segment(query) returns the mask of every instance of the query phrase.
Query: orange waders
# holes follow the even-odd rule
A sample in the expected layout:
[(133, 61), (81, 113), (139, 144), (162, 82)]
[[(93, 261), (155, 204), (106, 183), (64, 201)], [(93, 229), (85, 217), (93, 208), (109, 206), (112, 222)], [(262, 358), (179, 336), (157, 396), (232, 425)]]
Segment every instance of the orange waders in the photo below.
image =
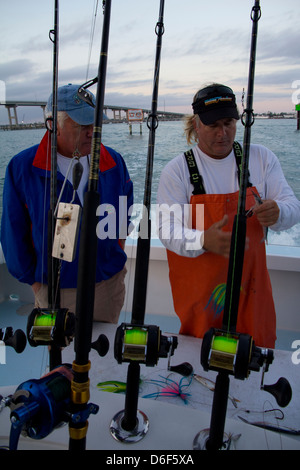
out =
[[(208, 252), (202, 254), (195, 258), (181, 256), (167, 250), (169, 266), (169, 273), (175, 311), (181, 322), (180, 334), (202, 337), (210, 327), (222, 328), (224, 289), (226, 284), (228, 267), (228, 258)], [(246, 333), (252, 336), (257, 346), (274, 348), (276, 336), (276, 317), (272, 293), (272, 289), (266, 262), (265, 244), (263, 240), (263, 230), (255, 215), (247, 219), (247, 230), (246, 235), (249, 240), (249, 247), (245, 252), (236, 329), (237, 333)], [(190, 201), (192, 212), (197, 204), (204, 204), (204, 230), (223, 218), (226, 213), (229, 218), (228, 225), (222, 230), (231, 231), (238, 204), (238, 192), (227, 194), (202, 194), (192, 195)], [(246, 211), (255, 205), (255, 200), (250, 188), (247, 188)], [(195, 223), (193, 219), (192, 228), (198, 228)]]

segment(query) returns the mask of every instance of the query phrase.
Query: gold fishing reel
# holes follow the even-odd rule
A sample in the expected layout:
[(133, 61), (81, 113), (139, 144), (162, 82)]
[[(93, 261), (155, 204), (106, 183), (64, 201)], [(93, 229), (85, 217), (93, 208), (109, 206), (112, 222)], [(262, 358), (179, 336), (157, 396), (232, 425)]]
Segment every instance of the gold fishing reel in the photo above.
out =
[(28, 317), (27, 328), (27, 338), (30, 345), (34, 347), (41, 345), (50, 345), (54, 344), (59, 347), (67, 347), (73, 339), (75, 334), (75, 315), (66, 308), (52, 309), (47, 309), (35, 308)]
[(173, 355), (178, 343), (177, 337), (173, 336), (168, 337), (162, 335), (159, 327), (152, 325), (137, 325), (122, 323), (118, 328), (115, 336), (114, 351), (115, 358), (119, 363), (135, 361), (140, 363), (144, 363), (148, 366), (154, 366), (157, 364), (159, 357), (167, 357)]
[(286, 378), (280, 377), (275, 384), (268, 385), (264, 385), (264, 375), (269, 369), (269, 365), (273, 363), (274, 353), (272, 349), (256, 347), (252, 337), (248, 334), (234, 333), (212, 328), (206, 332), (203, 338), (201, 350), (201, 364), (205, 371), (212, 370), (219, 372), (225, 372), (241, 380), (247, 379), (251, 371), (259, 372), (262, 368), (262, 373), (260, 389), (268, 392), (274, 396), (279, 406), (284, 407), (290, 403), (292, 396), (292, 389), (290, 384)]
[(265, 372), (273, 361), (274, 355), (273, 350), (256, 347), (253, 339), (250, 335), (211, 328), (205, 334), (202, 342), (201, 355), (201, 364), (205, 370), (225, 371), (236, 378), (242, 380), (248, 377), (251, 371), (259, 371), (262, 366), (265, 365)]

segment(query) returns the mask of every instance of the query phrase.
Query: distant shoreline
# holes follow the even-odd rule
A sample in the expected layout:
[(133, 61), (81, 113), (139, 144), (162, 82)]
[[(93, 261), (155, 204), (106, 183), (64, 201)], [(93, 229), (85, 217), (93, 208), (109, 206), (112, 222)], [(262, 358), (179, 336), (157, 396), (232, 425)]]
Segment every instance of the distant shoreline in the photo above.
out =
[[(37, 123), (32, 123), (20, 124), (11, 126), (8, 124), (0, 125), (0, 130), (4, 131), (15, 130), (41, 129), (45, 128), (45, 124), (43, 122), (39, 122)], [(256, 114), (254, 115), (255, 119), (264, 119), (268, 120), (279, 119), (297, 119), (296, 115), (291, 115), (287, 114), (281, 115), (274, 114), (276, 115), (270, 115)], [(115, 123), (119, 123), (123, 122), (128, 124), (127, 120), (126, 119), (122, 120), (112, 120), (108, 119), (103, 121), (103, 124)], [(161, 121), (170, 120), (175, 120), (173, 119), (160, 119)]]

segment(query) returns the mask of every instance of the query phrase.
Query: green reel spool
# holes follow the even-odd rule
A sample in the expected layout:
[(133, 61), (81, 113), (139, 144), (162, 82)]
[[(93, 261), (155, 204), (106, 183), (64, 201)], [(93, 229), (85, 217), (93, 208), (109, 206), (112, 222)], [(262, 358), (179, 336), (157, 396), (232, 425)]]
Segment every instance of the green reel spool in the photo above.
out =
[(148, 334), (146, 329), (141, 327), (137, 328), (133, 327), (130, 329), (126, 329), (124, 335), (124, 344), (128, 344), (145, 346), (147, 343)]
[(212, 343), (212, 349), (217, 351), (226, 353), (231, 354), (236, 354), (238, 343), (238, 339), (232, 336), (220, 335), (222, 336), (214, 336)]
[(41, 327), (53, 327), (55, 326), (56, 318), (56, 311), (55, 314), (51, 313), (46, 313), (42, 311), (40, 315), (38, 315), (35, 317), (34, 326)]

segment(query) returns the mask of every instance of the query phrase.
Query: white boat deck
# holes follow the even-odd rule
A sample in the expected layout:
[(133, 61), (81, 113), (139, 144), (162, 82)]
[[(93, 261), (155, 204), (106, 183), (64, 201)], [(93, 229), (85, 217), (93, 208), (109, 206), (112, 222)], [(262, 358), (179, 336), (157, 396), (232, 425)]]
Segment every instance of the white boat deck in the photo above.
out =
[[(118, 364), (114, 358), (113, 347), (116, 325), (95, 323), (93, 330), (93, 341), (101, 334), (105, 334), (109, 339), (111, 347), (107, 355), (101, 359), (93, 349), (90, 354), (91, 368), (89, 375), (90, 379), (90, 402), (98, 404), (100, 408), (98, 414), (89, 416), (89, 428), (87, 438), (87, 449), (100, 450), (126, 451), (153, 450), (192, 450), (194, 440), (198, 432), (209, 427), (213, 396), (213, 392), (192, 378), (187, 378), (168, 370), (166, 358), (160, 358), (156, 367), (148, 367), (141, 365), (141, 379), (138, 409), (147, 415), (149, 422), (149, 431), (142, 440), (136, 443), (127, 443), (116, 441), (110, 433), (110, 424), (114, 416), (125, 408), (125, 395), (101, 391), (97, 385), (101, 382), (108, 380), (126, 382), (128, 363)], [(297, 366), (292, 363), (289, 352), (277, 350), (273, 363), (265, 376), (265, 384), (274, 384), (282, 375), (290, 381), (293, 392), (292, 400), (287, 407), (280, 410), (273, 395), (260, 390), (261, 372), (251, 372), (247, 380), (230, 379), (229, 395), (236, 400), (236, 407), (229, 398), (228, 403), (225, 432), (239, 438), (232, 444), (235, 449), (256, 449), (277, 450), (300, 449), (300, 436), (290, 436), (252, 426), (241, 421), (240, 416), (252, 422), (262, 421), (278, 428), (282, 426), (298, 430), (300, 426), (300, 403), (298, 399), (300, 391), (300, 379)], [(216, 372), (210, 371), (204, 373), (200, 361), (201, 339), (179, 336), (177, 349), (171, 360), (171, 366), (187, 361), (192, 365), (195, 373), (215, 382)], [(42, 441), (21, 438), (19, 449), (67, 449), (69, 440), (68, 425), (56, 430)], [(9, 409), (5, 408), (0, 415), (0, 445), (7, 445), (10, 427), (9, 416)], [(175, 385), (181, 383), (181, 395), (177, 394), (167, 397), (160, 393), (172, 380)], [(74, 359), (73, 344), (63, 350), (63, 362), (71, 363)], [(16, 387), (0, 387), (2, 395), (13, 393)], [(42, 357), (44, 347), (39, 347), (34, 350), (36, 355)], [(19, 360), (26, 360), (22, 355)]]
[[(246, 417), (250, 421), (261, 421), (298, 430), (300, 429), (300, 373), (300, 321), (299, 317), (300, 293), (300, 263), (299, 248), (294, 247), (283, 249), (268, 246), (268, 265), (273, 286), (278, 322), (278, 343), (275, 350), (275, 359), (264, 379), (266, 384), (274, 383), (282, 376), (286, 377), (292, 385), (293, 397), (290, 405), (282, 410), (285, 419), (279, 420), (276, 411), (265, 413), (269, 409), (278, 409), (274, 396), (260, 390), (261, 372), (252, 372), (247, 380), (242, 381), (230, 378), (230, 394), (240, 400), (236, 409), (229, 400), (225, 432), (242, 435), (235, 443), (237, 449), (300, 449), (300, 438), (267, 431), (242, 422), (238, 416)], [(193, 440), (199, 431), (209, 426), (213, 393), (193, 380), (186, 390), (189, 396), (186, 404), (180, 397), (166, 399), (159, 396), (155, 399), (144, 398), (146, 394), (159, 392), (161, 388), (156, 381), (170, 378), (178, 383), (182, 377), (167, 370), (166, 359), (161, 359), (155, 368), (142, 367), (142, 386), (140, 391), (139, 408), (149, 416), (149, 431), (143, 440), (133, 446), (125, 444), (125, 450), (164, 449), (193, 449)], [(96, 416), (90, 416), (87, 449), (124, 450), (124, 445), (113, 438), (109, 431), (109, 424), (115, 413), (124, 408), (124, 396), (99, 391), (97, 385), (100, 381), (109, 380), (126, 381), (127, 364), (118, 365), (113, 356), (114, 325), (95, 323), (93, 331), (94, 340), (101, 331), (110, 337), (110, 351), (106, 357), (101, 358), (91, 350), (91, 401), (99, 404), (100, 410)], [(168, 277), (168, 270), (165, 251), (162, 247), (153, 245), (151, 249), (145, 324), (155, 324), (165, 333), (178, 333), (179, 322), (174, 312)], [(47, 369), (48, 357), (47, 347), (32, 348), (28, 344), (23, 354), (17, 354), (12, 348), (6, 347), (5, 363), (0, 364), (0, 394), (12, 393), (19, 384), (26, 380), (41, 377)], [(10, 326), (26, 331), (27, 317), (33, 306), (33, 296), (30, 288), (19, 283), (8, 274), (6, 266), (2, 261), (0, 265), (1, 297), (0, 302), (0, 327)], [(179, 345), (172, 360), (172, 365), (186, 361), (192, 363), (195, 373), (215, 381), (216, 373), (203, 371), (200, 361), (201, 339), (179, 336)], [(20, 440), (20, 448), (41, 449), (68, 448), (68, 427), (64, 425), (42, 441)], [(120, 321), (130, 322), (135, 262), (135, 244), (127, 244), (126, 249), (128, 256), (127, 295)], [(7, 445), (10, 426), (8, 407), (0, 413), (0, 445)], [(70, 363), (74, 360), (73, 344), (63, 351), (63, 360)]]

